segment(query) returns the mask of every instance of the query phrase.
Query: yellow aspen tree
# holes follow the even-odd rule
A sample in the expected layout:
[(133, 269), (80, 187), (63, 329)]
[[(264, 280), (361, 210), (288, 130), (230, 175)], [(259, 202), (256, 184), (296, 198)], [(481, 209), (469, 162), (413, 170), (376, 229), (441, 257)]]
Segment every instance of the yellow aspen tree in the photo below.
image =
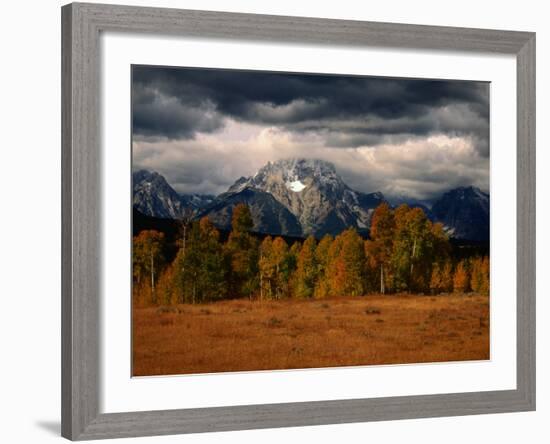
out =
[(259, 252), (259, 263), (260, 285), (260, 301), (267, 299), (271, 299), (272, 295), (274, 275), (274, 267), (272, 263), (272, 257), (273, 241), (271, 236), (266, 236), (260, 245)]
[(441, 271), (441, 291), (447, 293), (452, 292), (453, 288), (453, 274), (452, 263), (448, 258), (445, 262), (443, 267)]
[(454, 275), (453, 282), (453, 286), (454, 292), (461, 293), (466, 293), (469, 289), (469, 281), (468, 270), (464, 259), (457, 264)]
[(430, 288), (433, 294), (439, 294), (442, 290), (442, 272), (438, 263), (435, 263), (432, 268), (432, 272), (430, 282)]
[(317, 265), (317, 277), (315, 285), (314, 294), (314, 298), (323, 298), (329, 296), (329, 286), (327, 270), (329, 262), (329, 252), (334, 239), (332, 235), (326, 234), (319, 242), (315, 251), (315, 261)]
[(315, 252), (316, 248), (316, 242), (314, 236), (309, 236), (302, 246), (297, 258), (297, 265), (294, 282), (294, 294), (300, 298), (309, 298), (313, 296), (318, 275), (318, 269)]
[(133, 248), (132, 252), (133, 258), (133, 265), (134, 283), (138, 288), (143, 286), (149, 289), (149, 302), (153, 304), (157, 303), (155, 289), (158, 278), (162, 270), (164, 263), (163, 251), (165, 238), (164, 234), (155, 230), (142, 230), (133, 240)]
[(380, 293), (383, 294), (386, 292), (390, 273), (389, 267), (393, 246), (395, 226), (395, 219), (390, 207), (386, 202), (377, 207), (373, 214), (370, 231), (370, 235), (372, 243), (369, 249), (371, 261), (379, 270), (379, 285)]
[(482, 257), (475, 257), (471, 262), (471, 274), (470, 285), (473, 292), (480, 293), (482, 285), (483, 278), (482, 273)]
[(277, 237), (273, 240), (272, 251), (272, 259), (275, 269), (275, 286), (274, 291), (276, 299), (280, 299), (288, 294), (289, 271), (287, 266), (288, 252), (288, 246), (285, 240), (281, 237)]

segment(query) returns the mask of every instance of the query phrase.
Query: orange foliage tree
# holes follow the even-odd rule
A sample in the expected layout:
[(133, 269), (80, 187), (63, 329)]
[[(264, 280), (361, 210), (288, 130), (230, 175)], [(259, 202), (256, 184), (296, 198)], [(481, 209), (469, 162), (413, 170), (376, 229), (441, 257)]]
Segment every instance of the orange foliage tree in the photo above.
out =
[(388, 286), (389, 278), (389, 266), (392, 254), (395, 228), (395, 220), (393, 212), (387, 203), (383, 203), (376, 208), (372, 218), (370, 233), (370, 239), (366, 244), (365, 249), (370, 267), (379, 271), (379, 287), (380, 293), (384, 294)]
[(143, 299), (148, 292), (148, 298), (150, 303), (156, 303), (155, 285), (164, 265), (163, 252), (165, 237), (163, 233), (153, 230), (143, 230), (136, 236), (133, 239), (132, 260), (133, 264), (133, 282), (135, 289), (134, 294), (141, 294)]
[(364, 293), (364, 267), (365, 259), (364, 244), (362, 239), (354, 228), (350, 228), (341, 233), (332, 243), (329, 250), (327, 272), (325, 278), (328, 282), (329, 294), (332, 296), (357, 296)]
[(259, 267), (260, 291), (260, 299), (279, 299), (283, 297), (288, 296), (290, 292), (289, 285), (291, 275), (294, 269), (294, 264), (295, 260), (292, 252), (289, 251), (287, 243), (281, 237), (277, 237), (273, 240), (270, 236), (267, 236), (260, 245)]
[(489, 257), (477, 257), (472, 260), (471, 267), (471, 281), (470, 283), (472, 291), (482, 294), (489, 294), (489, 282), (490, 278), (489, 273), (490, 266), (489, 265)]
[(469, 291), (470, 283), (470, 278), (469, 274), (468, 265), (465, 260), (461, 260), (457, 265), (455, 271), (453, 279), (453, 288), (455, 292), (462, 293)]
[(432, 292), (436, 294), (444, 292), (451, 292), (453, 289), (453, 276), (452, 263), (448, 260), (442, 263), (434, 262), (432, 272), (430, 283), (430, 288)]

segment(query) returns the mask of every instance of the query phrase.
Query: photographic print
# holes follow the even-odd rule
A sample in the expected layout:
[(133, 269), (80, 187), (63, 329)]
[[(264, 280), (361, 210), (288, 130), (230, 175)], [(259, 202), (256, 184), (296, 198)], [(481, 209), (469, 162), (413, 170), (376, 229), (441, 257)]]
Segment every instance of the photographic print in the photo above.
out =
[(490, 86), (487, 82), (251, 71), (133, 65), (132, 74), (132, 375), (143, 376), (483, 360), (489, 359), (490, 233)]

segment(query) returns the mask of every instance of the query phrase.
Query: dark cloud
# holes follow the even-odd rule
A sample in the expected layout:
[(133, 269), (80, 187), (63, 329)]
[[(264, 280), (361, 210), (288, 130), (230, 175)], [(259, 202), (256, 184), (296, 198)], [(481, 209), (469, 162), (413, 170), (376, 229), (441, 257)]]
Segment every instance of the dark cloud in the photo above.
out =
[(169, 96), (158, 90), (149, 87), (133, 88), (133, 97), (132, 114), (134, 134), (145, 137), (170, 138), (192, 138), (196, 132), (211, 132), (215, 131), (223, 126), (223, 119), (211, 103), (206, 102), (192, 106), (185, 106), (177, 97)]
[(473, 136), (479, 142), (479, 153), (487, 155), (489, 111), (489, 84), (484, 82), (450, 81), (297, 74), (186, 68), (167, 68), (137, 66), (133, 67), (134, 131), (135, 136), (156, 136), (171, 139), (192, 138), (199, 132), (214, 132), (222, 126), (224, 117), (244, 122), (266, 125), (277, 125), (296, 132), (325, 132), (331, 140), (349, 140), (352, 145), (384, 143), (389, 136), (423, 136), (428, 134), (441, 133)]

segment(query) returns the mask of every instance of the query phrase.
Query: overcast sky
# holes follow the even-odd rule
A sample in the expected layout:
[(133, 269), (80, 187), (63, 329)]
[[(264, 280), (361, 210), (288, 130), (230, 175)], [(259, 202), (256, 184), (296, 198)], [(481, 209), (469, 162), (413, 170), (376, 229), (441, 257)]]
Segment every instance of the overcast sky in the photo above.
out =
[(318, 158), (331, 161), (349, 186), (363, 192), (382, 191), (387, 197), (404, 196), (428, 200), (454, 187), (474, 185), (487, 192), (489, 187), (489, 84), (484, 82), (435, 81), (388, 78), (270, 73), (247, 71), (148, 67), (134, 66), (132, 88), (133, 110), (133, 170), (145, 168), (161, 173), (178, 192), (220, 194), (240, 177), (252, 175), (267, 162), (290, 157)]

